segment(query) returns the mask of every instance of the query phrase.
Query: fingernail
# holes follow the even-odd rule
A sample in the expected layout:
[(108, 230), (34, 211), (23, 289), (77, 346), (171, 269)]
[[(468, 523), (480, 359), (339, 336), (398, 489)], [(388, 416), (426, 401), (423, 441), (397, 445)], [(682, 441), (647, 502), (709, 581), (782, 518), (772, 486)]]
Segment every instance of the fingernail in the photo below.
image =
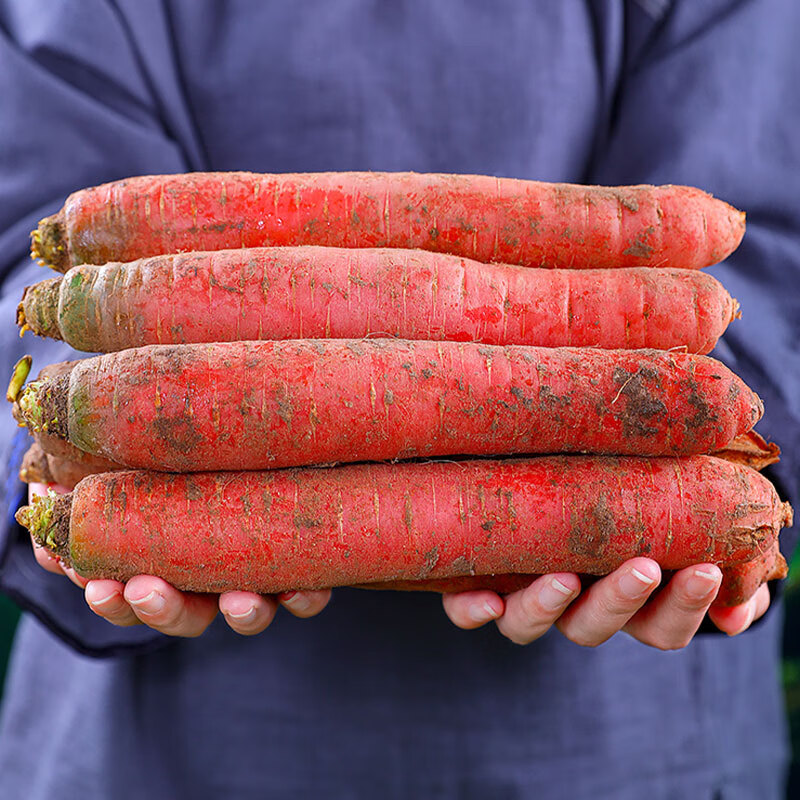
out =
[(624, 595), (632, 599), (642, 595), (655, 583), (655, 579), (648, 576), (633, 567), (629, 572), (621, 576), (619, 583), (620, 589)]
[(301, 612), (307, 610), (311, 605), (309, 600), (305, 595), (300, 592), (294, 592), (283, 596), (282, 599), (283, 604), (291, 608), (292, 610)]
[(498, 615), (497, 613), (488, 602), (482, 603), (484, 604), (477, 603), (470, 606), (468, 614), (471, 620), (478, 623), (483, 623), (495, 619)]
[(729, 633), (729, 636), (735, 636), (745, 631), (752, 623), (754, 618), (755, 610), (755, 606), (751, 604), (748, 610), (747, 616), (743, 624), (735, 631)]
[(91, 606), (96, 607), (104, 605), (113, 599), (119, 596), (120, 592), (113, 592), (106, 596), (99, 599), (89, 599), (88, 601)]
[(539, 592), (538, 598), (541, 606), (546, 609), (554, 611), (567, 604), (574, 592), (554, 577), (549, 583), (545, 584)]
[(166, 602), (164, 596), (154, 590), (147, 595), (138, 599), (129, 599), (128, 602), (139, 610), (147, 614), (155, 614), (161, 611), (164, 607)]
[(226, 612), (226, 616), (239, 622), (246, 622), (251, 620), (255, 617), (256, 613), (255, 606), (251, 606), (249, 609), (243, 612), (239, 613)]
[(717, 588), (721, 576), (719, 572), (712, 572), (701, 570), (694, 570), (692, 574), (686, 583), (686, 592), (692, 599), (701, 600), (707, 597)]

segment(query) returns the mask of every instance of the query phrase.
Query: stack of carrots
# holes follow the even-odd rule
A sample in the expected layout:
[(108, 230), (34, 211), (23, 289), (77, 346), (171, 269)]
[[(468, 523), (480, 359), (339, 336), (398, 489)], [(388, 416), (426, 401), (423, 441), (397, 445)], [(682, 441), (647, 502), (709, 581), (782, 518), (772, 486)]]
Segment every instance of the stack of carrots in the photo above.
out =
[(739, 308), (715, 278), (698, 270), (730, 255), (744, 234), (744, 215), (696, 188), (674, 186), (590, 187), (476, 176), (358, 173), (284, 174), (198, 173), (134, 178), (77, 192), (33, 233), (33, 256), (63, 274), (27, 288), (18, 311), (20, 328), (104, 355), (48, 367), (25, 387), (31, 360), (20, 361), (8, 391), (17, 418), (36, 438), (22, 469), (24, 480), (65, 483), (73, 492), (39, 499), (17, 515), (37, 539), (87, 578), (156, 574), (180, 589), (211, 592), (240, 589), (266, 593), (347, 585), (444, 591), (484, 587), (506, 592), (528, 584), (534, 574), (562, 571), (604, 575), (632, 556), (647, 555), (668, 571), (711, 560), (724, 568), (719, 603), (739, 604), (766, 580), (786, 574), (777, 536), (792, 512), (757, 469), (777, 459), (777, 451), (751, 430), (764, 410), (756, 393), (709, 353)]

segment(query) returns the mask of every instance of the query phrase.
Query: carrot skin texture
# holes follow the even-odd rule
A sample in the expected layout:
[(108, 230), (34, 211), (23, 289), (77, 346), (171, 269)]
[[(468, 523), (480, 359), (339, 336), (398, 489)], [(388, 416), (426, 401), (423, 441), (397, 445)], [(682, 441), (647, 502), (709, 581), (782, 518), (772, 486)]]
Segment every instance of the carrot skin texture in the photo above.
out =
[[(125, 263), (73, 267), (65, 276), (27, 288), (18, 319), (38, 334), (59, 336), (80, 351), (107, 352), (153, 344), (306, 338), (360, 338), (377, 335), (419, 340), (441, 340), (545, 346), (591, 346), (632, 349), (685, 347), (692, 353), (709, 353), (736, 313), (736, 303), (713, 276), (698, 271), (638, 268), (606, 270), (538, 270), (500, 264), (487, 265), (450, 255), (409, 250), (336, 248), (305, 246), (293, 248), (259, 248), (158, 256)], [(51, 286), (60, 279), (60, 287), (54, 304)]]
[(126, 261), (157, 254), (261, 246), (323, 245), (341, 247), (403, 247), (451, 253), (484, 262), (502, 262), (526, 266), (578, 268), (592, 267), (661, 266), (695, 269), (721, 261), (737, 247), (744, 232), (744, 214), (696, 188), (679, 186), (591, 187), (481, 176), (403, 173), (315, 173), (267, 175), (231, 172), (133, 177), (70, 194), (61, 212), (43, 221), (33, 237), (32, 254), (62, 271), (75, 264)]
[(556, 456), (527, 460), (361, 465), (334, 468), (235, 473), (166, 474), (124, 471), (85, 478), (72, 494), (68, 542), (62, 538), (58, 550), (83, 577), (127, 580), (137, 574), (154, 574), (182, 590), (218, 592), (237, 589), (266, 593), (386, 581), (431, 580), (483, 574), (570, 572), (606, 574), (636, 554), (653, 558), (668, 570), (708, 561), (727, 566), (741, 563), (770, 548), (789, 513), (768, 481), (752, 470), (707, 456), (679, 460)]
[(771, 580), (777, 580), (785, 578), (788, 574), (788, 566), (783, 556), (780, 552), (778, 542), (776, 541), (753, 560), (729, 568), (723, 571), (723, 581), (714, 604), (721, 606), (734, 606), (745, 602), (752, 597), (761, 585)]
[(99, 465), (88, 462), (74, 461), (46, 454), (48, 469), (53, 481), (71, 491), (82, 480), (88, 476), (121, 469), (119, 465), (109, 466)]
[(20, 480), (26, 483), (51, 483), (56, 482), (50, 470), (48, 462), (47, 455), (35, 441), (24, 454), (19, 473)]
[[(540, 348), (378, 340), (321, 340), (152, 346), (85, 359), (55, 382), (30, 383), (19, 399), (31, 419), (85, 451), (131, 467), (183, 472), (222, 469), (263, 469), (324, 463), (458, 455), (575, 452), (644, 455), (683, 455), (713, 452), (752, 427), (763, 412), (759, 398), (725, 366), (709, 357), (657, 351), (613, 351), (579, 348)], [(38, 407), (38, 397), (55, 398), (52, 412)]]
[(35, 440), (24, 455), (19, 474), (20, 480), (26, 483), (34, 483), (57, 484), (69, 490), (73, 489), (81, 480), (89, 475), (110, 471), (119, 467), (109, 467), (88, 462), (75, 461), (51, 455), (45, 452)]

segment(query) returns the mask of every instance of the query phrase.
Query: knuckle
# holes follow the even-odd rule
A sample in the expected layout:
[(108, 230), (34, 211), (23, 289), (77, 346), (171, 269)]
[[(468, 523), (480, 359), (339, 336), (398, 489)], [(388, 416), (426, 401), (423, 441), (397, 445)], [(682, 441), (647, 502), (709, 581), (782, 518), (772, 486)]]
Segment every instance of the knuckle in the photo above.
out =
[(644, 643), (654, 648), (665, 652), (679, 650), (687, 646), (691, 640), (692, 636), (679, 636), (679, 637), (667, 639), (657, 639), (645, 642)]
[(598, 636), (587, 629), (582, 628), (562, 630), (567, 639), (579, 646), (589, 648), (595, 648), (607, 640), (609, 636)]
[(644, 602), (644, 597), (640, 600), (633, 600), (625, 597), (620, 593), (614, 591), (607, 594), (604, 593), (597, 598), (597, 612), (601, 617), (612, 618), (629, 618)]
[(497, 621), (497, 627), (502, 635), (514, 644), (521, 646), (526, 645), (537, 639), (546, 632), (548, 626), (544, 628), (539, 628), (521, 627), (517, 625), (506, 622), (504, 617)]
[(676, 612), (684, 614), (690, 614), (694, 615), (698, 612), (706, 609), (711, 603), (714, 597), (710, 596), (698, 599), (684, 592), (680, 592), (675, 594), (673, 601), (673, 605)]
[(523, 592), (520, 597), (519, 608), (519, 613), (520, 621), (526, 628), (535, 628), (541, 626), (544, 621), (550, 621), (556, 614), (546, 611), (540, 604), (538, 596), (535, 592)]

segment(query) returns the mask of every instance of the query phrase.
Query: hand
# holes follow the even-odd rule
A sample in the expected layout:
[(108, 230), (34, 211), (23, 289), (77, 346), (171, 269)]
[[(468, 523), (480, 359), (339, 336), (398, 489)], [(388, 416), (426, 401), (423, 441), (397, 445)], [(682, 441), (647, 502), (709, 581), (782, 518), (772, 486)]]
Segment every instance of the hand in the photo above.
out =
[(711, 606), (721, 583), (721, 571), (714, 564), (701, 564), (678, 571), (656, 596), (649, 600), (661, 582), (660, 568), (655, 561), (644, 558), (634, 558), (581, 592), (580, 580), (576, 574), (562, 573), (539, 577), (527, 588), (503, 597), (487, 590), (443, 595), (444, 609), (451, 621), (463, 629), (473, 629), (494, 620), (503, 635), (518, 644), (528, 644), (541, 636), (554, 626), (570, 640), (583, 646), (598, 646), (619, 631), (624, 631), (645, 644), (664, 650), (683, 648), (691, 641), (706, 613), (720, 630), (730, 635), (741, 633), (766, 612), (770, 601), (769, 589), (764, 584), (747, 603), (731, 608)]
[[(288, 592), (275, 596), (266, 596), (248, 592), (234, 591), (218, 595), (181, 592), (156, 576), (136, 576), (125, 584), (110, 580), (84, 580), (71, 569), (64, 568), (58, 558), (32, 541), (36, 562), (49, 572), (65, 575), (84, 591), (86, 600), (92, 611), (115, 625), (122, 626), (145, 624), (167, 635), (186, 637), (200, 636), (220, 611), (233, 631), (245, 635), (259, 634), (268, 627), (281, 605), (297, 617), (305, 618), (313, 616), (323, 610), (330, 598), (331, 591)], [(46, 494), (49, 488), (57, 492), (67, 492), (66, 488), (55, 485), (29, 484), (29, 497)]]

